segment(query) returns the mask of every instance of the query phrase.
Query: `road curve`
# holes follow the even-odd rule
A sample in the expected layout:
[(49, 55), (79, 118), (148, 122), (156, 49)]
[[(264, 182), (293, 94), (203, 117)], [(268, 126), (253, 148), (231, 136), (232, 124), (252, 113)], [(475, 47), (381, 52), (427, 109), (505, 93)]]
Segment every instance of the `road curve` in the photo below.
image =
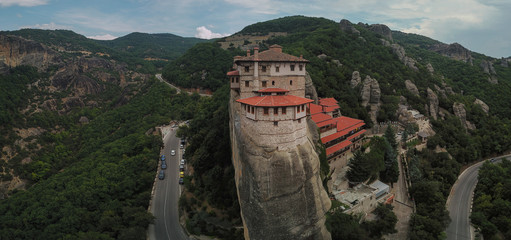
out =
[[(446, 204), (451, 221), (446, 231), (448, 240), (469, 240), (474, 238), (471, 235), (471, 230), (470, 219), (469, 219), (473, 193), (477, 183), (478, 172), (484, 161), (482, 161), (471, 166), (461, 173), (456, 182), (452, 188)], [(495, 158), (500, 159), (505, 157), (509, 157), (511, 155), (503, 156)]]
[[(149, 240), (161, 240), (165, 239), (172, 240), (189, 240), (179, 222), (178, 203), (180, 192), (180, 186), (178, 182), (179, 176), (179, 162), (183, 153), (179, 148), (179, 140), (175, 135), (177, 129), (175, 128), (164, 135), (164, 148), (162, 152), (166, 157), (167, 167), (165, 171), (165, 180), (156, 179), (154, 194), (152, 201), (151, 212), (155, 217), (154, 224), (149, 226)], [(171, 157), (170, 153), (172, 149), (176, 151), (176, 155)]]

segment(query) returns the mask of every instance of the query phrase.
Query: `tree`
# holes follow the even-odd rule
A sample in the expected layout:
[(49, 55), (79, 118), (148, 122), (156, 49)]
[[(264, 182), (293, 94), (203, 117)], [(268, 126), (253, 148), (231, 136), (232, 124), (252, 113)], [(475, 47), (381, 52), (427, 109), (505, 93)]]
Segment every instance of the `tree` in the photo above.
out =
[(351, 215), (346, 214), (340, 211), (337, 211), (331, 215), (327, 215), (326, 225), (327, 229), (331, 232), (332, 240), (344, 240), (359, 239), (363, 240), (366, 239), (370, 239), (367, 232), (358, 224), (358, 220)]
[(397, 160), (397, 156), (396, 152), (386, 140), (385, 150), (384, 161), (385, 167), (384, 171), (380, 172), (380, 179), (385, 182), (390, 183), (391, 183), (392, 186), (394, 182), (397, 182), (399, 175), (399, 169)]
[(395, 132), (391, 125), (389, 125), (386, 130), (384, 134), (385, 139), (389, 142), (392, 147), (392, 148), (396, 149), (397, 147), (397, 142), (395, 136)]
[(381, 204), (381, 202), (373, 212), (377, 217), (376, 221), (365, 222), (364, 225), (366, 229), (370, 232), (371, 237), (381, 238), (382, 235), (387, 234), (395, 233), (398, 231), (394, 228), (397, 222), (397, 217), (392, 210), (393, 210), (393, 206), (389, 204)]
[(363, 182), (367, 180), (371, 174), (370, 167), (367, 163), (368, 163), (368, 159), (365, 154), (360, 151), (356, 151), (353, 156), (348, 163), (349, 169), (347, 173), (347, 178), (352, 182)]

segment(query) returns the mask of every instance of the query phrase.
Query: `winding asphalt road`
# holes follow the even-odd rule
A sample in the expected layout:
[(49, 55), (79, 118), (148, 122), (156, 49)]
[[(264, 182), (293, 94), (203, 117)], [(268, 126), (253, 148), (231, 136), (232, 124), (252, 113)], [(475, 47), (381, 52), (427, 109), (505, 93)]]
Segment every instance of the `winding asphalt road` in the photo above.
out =
[[(447, 207), (451, 221), (446, 231), (448, 240), (468, 240), (473, 239), (471, 231), (470, 219), (469, 219), (473, 193), (477, 183), (478, 172), (484, 161), (482, 161), (471, 166), (461, 173), (453, 187), (447, 201)], [(506, 156), (497, 157), (494, 159), (499, 159), (511, 156), (510, 154)]]
[[(178, 182), (179, 176), (179, 162), (181, 158), (182, 152), (179, 148), (180, 141), (175, 135), (177, 129), (175, 128), (164, 135), (164, 148), (162, 152), (166, 157), (167, 167), (165, 171), (165, 179), (161, 180), (157, 179), (155, 184), (154, 195), (152, 201), (151, 212), (155, 217), (154, 224), (149, 226), (149, 240), (161, 240), (165, 239), (172, 240), (189, 240), (179, 222), (178, 203), (181, 188)], [(172, 149), (176, 151), (176, 155), (172, 157), (170, 153)]]

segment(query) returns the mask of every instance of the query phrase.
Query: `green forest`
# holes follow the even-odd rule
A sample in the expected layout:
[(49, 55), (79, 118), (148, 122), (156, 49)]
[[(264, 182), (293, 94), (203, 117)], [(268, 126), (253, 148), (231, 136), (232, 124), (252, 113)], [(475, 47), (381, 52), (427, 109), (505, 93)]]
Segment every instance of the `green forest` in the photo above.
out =
[(505, 159), (500, 163), (494, 164), (489, 161), (484, 162), (479, 171), (478, 178), (478, 183), (474, 193), (472, 213), (470, 217), (472, 222), (480, 231), (485, 239), (510, 239), (511, 237), (511, 186), (511, 161)]

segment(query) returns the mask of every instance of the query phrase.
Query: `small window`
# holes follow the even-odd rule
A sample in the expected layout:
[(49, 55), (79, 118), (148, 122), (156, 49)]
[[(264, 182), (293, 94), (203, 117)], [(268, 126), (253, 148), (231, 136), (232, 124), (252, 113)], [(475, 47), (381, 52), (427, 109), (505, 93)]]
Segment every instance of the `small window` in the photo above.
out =
[(274, 115), (278, 115), (278, 108), (273, 108), (274, 114)]
[(279, 72), (279, 68), (278, 65), (275, 69), (276, 72)]
[(235, 78), (231, 77), (231, 83), (234, 83), (234, 79)]
[(293, 85), (293, 81), (291, 79), (289, 83), (291, 84), (289, 85)]
[(245, 72), (249, 72), (249, 66), (245, 66), (244, 69)]
[(301, 112), (300, 111), (300, 106), (297, 106), (297, 113)]
[(267, 87), (267, 81), (262, 81), (262, 87)]
[(301, 111), (305, 111), (305, 105), (302, 105), (301, 107)]
[(263, 113), (264, 115), (268, 115), (269, 113), (269, 108), (265, 107), (264, 109), (263, 107)]
[(249, 87), (249, 81), (245, 81), (245, 87)]
[(275, 86), (275, 81), (272, 81), (272, 86)]
[(282, 107), (282, 114), (286, 114), (286, 107)]
[(290, 65), (290, 70), (293, 71), (295, 70), (295, 65)]
[(266, 72), (266, 66), (262, 66), (262, 72)]
[(255, 107), (252, 106), (251, 109), (251, 113), (254, 114), (255, 112)]
[(237, 84), (239, 81), (239, 77), (236, 77), (235, 80)]
[(303, 65), (299, 65), (299, 71), (302, 71), (303, 69)]
[(274, 126), (278, 126), (278, 121), (274, 121), (273, 124), (274, 122)]

